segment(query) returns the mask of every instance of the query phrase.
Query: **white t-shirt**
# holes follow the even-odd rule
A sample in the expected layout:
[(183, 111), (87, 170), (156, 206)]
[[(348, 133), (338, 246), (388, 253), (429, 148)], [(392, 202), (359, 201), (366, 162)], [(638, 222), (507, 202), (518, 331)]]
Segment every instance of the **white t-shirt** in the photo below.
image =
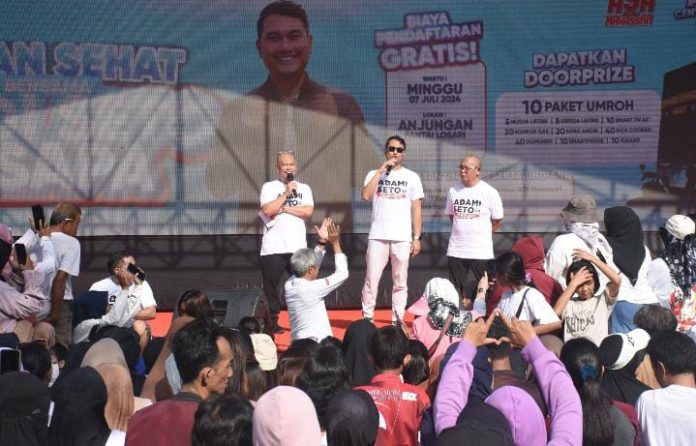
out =
[(616, 300), (609, 297), (609, 292), (606, 288), (603, 294), (584, 300), (577, 298), (572, 298), (567, 304), (563, 311), (562, 316), (564, 323), (564, 342), (577, 338), (584, 337), (592, 341), (599, 346), (604, 338), (609, 335), (609, 325), (608, 320), (610, 315), (613, 310)]
[[(307, 248), (305, 221), (301, 218), (286, 213), (282, 213), (275, 216), (270, 223), (264, 225), (264, 230), (260, 255), (282, 254), (293, 253), (299, 249)], [(308, 185), (297, 182), (297, 196), (286, 199), (284, 206), (288, 207), (305, 206), (314, 206), (312, 191)], [(285, 192), (287, 186), (278, 179), (264, 184), (260, 194), (260, 205), (262, 206), (276, 199)]]
[[(157, 306), (153, 291), (147, 281), (143, 281), (141, 285), (131, 284), (129, 288), (129, 295), (134, 297), (139, 301), (140, 310), (151, 306)], [(112, 277), (108, 277), (92, 284), (89, 290), (92, 291), (104, 291), (108, 293), (108, 302), (111, 306), (115, 298), (122, 290), (121, 286), (112, 279)]]
[(533, 325), (540, 325), (552, 323), (560, 321), (554, 310), (539, 291), (534, 288), (525, 286), (519, 291), (513, 293), (511, 289), (503, 294), (499, 303), (498, 307), (508, 319), (515, 317), (522, 301), (524, 295), (525, 297), (520, 315), (518, 319), (531, 321)]
[(63, 300), (73, 300), (74, 298), (71, 280), (72, 276), (79, 277), (80, 269), (80, 264), (81, 248), (78, 240), (72, 236), (59, 232), (52, 232), (51, 239), (54, 249), (56, 261), (56, 270), (51, 274), (46, 275), (42, 288), (45, 292), (46, 296), (50, 297), (50, 290), (57, 271), (65, 271), (68, 275)]
[[(423, 186), (417, 173), (405, 167), (400, 168), (392, 170), (389, 174), (382, 174), (372, 199), (372, 217), (368, 239), (395, 241), (412, 241), (412, 201), (424, 198)], [(378, 170), (372, 170), (367, 174), (363, 186), (367, 185)]]
[[(544, 264), (544, 268), (547, 274), (557, 281), (564, 289), (567, 287), (566, 278), (568, 268), (573, 262), (573, 251), (576, 249), (581, 249), (588, 252), (592, 251), (589, 245), (581, 238), (573, 233), (560, 234), (555, 238), (550, 247), (545, 258)], [(605, 274), (598, 270), (600, 285), (598, 293), (603, 293), (609, 280)], [(606, 250), (600, 246), (600, 252), (609, 266), (613, 266), (612, 259), (612, 253)], [(596, 253), (591, 254), (596, 255)]]
[(646, 391), (642, 393), (636, 404), (636, 409), (641, 428), (642, 444), (649, 446), (659, 446), (668, 445), (672, 446), (693, 445), (696, 438), (696, 413), (693, 409), (696, 405), (696, 389), (678, 385), (671, 385), (666, 388)]
[(446, 214), (453, 217), (453, 224), (447, 252), (447, 256), (468, 259), (493, 259), (492, 223), (490, 219), (499, 220), (503, 219), (503, 208), (501, 198), (497, 190), (484, 181), (481, 181), (473, 187), (467, 187), (461, 181), (449, 189), (446, 204)]

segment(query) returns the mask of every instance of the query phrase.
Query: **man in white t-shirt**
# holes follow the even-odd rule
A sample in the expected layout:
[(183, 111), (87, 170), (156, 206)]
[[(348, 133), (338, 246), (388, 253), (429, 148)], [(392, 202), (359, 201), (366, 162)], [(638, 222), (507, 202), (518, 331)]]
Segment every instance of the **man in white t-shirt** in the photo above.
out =
[(280, 299), (283, 283), (283, 272), (290, 274), (290, 256), (298, 250), (307, 247), (306, 232), (306, 223), (311, 217), (314, 207), (313, 195), (309, 186), (294, 180), (297, 170), (296, 160), (293, 152), (279, 152), (276, 157), (278, 180), (266, 182), (262, 187), (260, 195), (260, 210), (259, 215), (264, 225), (260, 259), (263, 281), (263, 288), (273, 322), (272, 330), (276, 333), (285, 332), (277, 323), (281, 305)]
[(90, 286), (90, 291), (100, 291), (108, 293), (107, 308), (111, 308), (115, 305), (117, 297), (121, 294), (122, 290), (118, 275), (122, 269), (128, 284), (128, 298), (135, 303), (134, 313), (128, 313), (127, 317), (118, 321), (115, 325), (133, 328), (141, 338), (141, 342), (146, 339), (149, 329), (146, 321), (155, 319), (157, 305), (152, 289), (146, 280), (140, 281), (135, 274), (129, 271), (129, 265), (136, 265), (136, 261), (133, 255), (124, 251), (118, 251), (109, 257), (107, 264), (110, 276), (94, 283)]
[[(55, 254), (55, 269), (46, 270), (42, 290), (44, 294), (50, 298), (44, 305), (44, 310), (38, 315), (45, 321), (53, 325), (55, 329), (56, 341), (68, 347), (72, 342), (72, 308), (73, 294), (71, 278), (79, 276), (80, 266), (81, 248), (79, 242), (75, 237), (77, 233), (81, 219), (81, 208), (71, 203), (59, 203), (53, 211), (49, 220), (50, 238)], [(30, 230), (17, 241), (26, 246), (29, 253), (36, 256), (38, 261), (41, 262), (40, 242), (39, 237)]]
[(422, 184), (419, 175), (402, 165), (405, 156), (406, 142), (402, 137), (395, 135), (388, 138), (385, 147), (385, 161), (378, 169), (370, 171), (365, 178), (361, 194), (364, 201), (372, 201), (372, 217), (366, 256), (366, 276), (362, 294), (362, 311), (365, 318), (373, 320), (380, 278), (387, 262), (391, 260), (393, 286), (392, 291), (392, 323), (402, 325), (407, 298), (407, 280), (409, 257), (415, 257), (421, 250), (422, 223), (421, 206), (424, 196)]
[(636, 409), (641, 428), (642, 444), (647, 446), (664, 445), (677, 446), (694, 444), (696, 436), (696, 413), (693, 409), (696, 405), (696, 345), (687, 335), (674, 331), (667, 331), (654, 334), (651, 338), (646, 352), (650, 357), (657, 380), (663, 388), (643, 392), (636, 403)]
[(503, 217), (503, 207), (501, 198), (497, 190), (481, 179), (481, 161), (477, 156), (469, 155), (460, 160), (459, 170), (461, 181), (449, 189), (446, 204), (446, 211), (452, 223), (452, 229), (447, 252), (449, 273), (450, 280), (463, 298), (467, 308), (474, 299), (478, 283), (485, 272), (488, 261), (494, 258), (492, 234), (500, 227)]

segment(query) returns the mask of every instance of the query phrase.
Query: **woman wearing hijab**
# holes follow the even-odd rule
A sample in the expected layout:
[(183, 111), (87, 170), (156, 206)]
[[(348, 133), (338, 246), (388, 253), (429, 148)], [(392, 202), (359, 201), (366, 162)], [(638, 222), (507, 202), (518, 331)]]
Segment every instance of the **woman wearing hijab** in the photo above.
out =
[(648, 272), (651, 261), (651, 256), (649, 250), (644, 244), (644, 236), (639, 218), (631, 208), (626, 206), (618, 206), (605, 209), (604, 218), (607, 240), (612, 250), (613, 262), (620, 272), (621, 283), (617, 297), (617, 302), (611, 315), (611, 333), (626, 333), (636, 328), (633, 319), (636, 312), (644, 305), (658, 303), (657, 297), (653, 291), (648, 280)]
[(651, 263), (648, 276), (652, 288), (658, 297), (661, 305), (670, 309), (676, 318), (678, 324), (677, 329), (696, 340), (696, 237), (695, 233), (696, 225), (693, 220), (686, 216), (680, 215), (674, 215), (668, 219), (661, 233), (665, 247), (664, 252)]
[(361, 319), (350, 324), (346, 331), (343, 342), (343, 352), (351, 379), (351, 386), (356, 387), (369, 384), (376, 373), (374, 366), (369, 358), (369, 341), (371, 337), (377, 330), (373, 323), (366, 319)]
[(133, 395), (133, 387), (129, 372), (124, 366), (114, 363), (104, 363), (94, 367), (102, 378), (107, 389), (107, 402), (105, 408), (105, 418), (110, 429), (125, 432), (127, 431), (128, 424), (134, 413), (135, 409), (135, 399)]
[(329, 446), (372, 446), (376, 442), (379, 425), (379, 413), (373, 400), (367, 392), (360, 390), (351, 390), (353, 391), (342, 392), (333, 397), (327, 406), (326, 417), (328, 421), (327, 428), (327, 439)]
[(81, 367), (95, 367), (100, 364), (109, 363), (115, 363), (127, 367), (124, 354), (118, 343), (114, 339), (108, 338), (104, 338), (91, 345), (86, 352), (81, 362)]
[(111, 429), (116, 430), (126, 431), (127, 424), (135, 411), (152, 404), (151, 400), (134, 396), (133, 382), (122, 349), (114, 339), (108, 338), (103, 338), (92, 345), (85, 354), (81, 367), (93, 367), (99, 372), (107, 387), (109, 398), (107, 405), (107, 420)]
[(105, 408), (108, 397), (106, 385), (97, 371), (90, 367), (83, 367), (66, 374), (56, 383), (54, 393), (54, 401), (55, 405), (50, 427), (48, 433), (50, 446), (104, 446), (112, 433), (105, 418)]
[[(428, 348), (430, 366), (436, 369), (440, 361), (450, 345), (459, 341), (466, 326), (470, 322), (476, 317), (480, 316), (478, 312), (460, 310), (460, 296), (453, 284), (449, 280), (442, 278), (433, 278), (427, 283), (421, 298), (407, 310), (416, 316), (411, 327), (410, 338), (420, 341)], [(489, 287), (485, 273), (479, 286), (485, 281), (485, 288)], [(452, 315), (451, 321), (443, 333), (449, 315)]]
[(463, 409), (458, 418), (455, 426), (444, 430), (439, 437), (437, 442), (437, 446), (514, 446), (513, 434), (506, 418), (498, 409), (483, 402), (471, 402)]
[(48, 442), (47, 430), (50, 401), (50, 395), (47, 385), (35, 376), (28, 373), (18, 372), (11, 372), (0, 376), (0, 445), (47, 446)]
[(603, 376), (602, 387), (612, 400), (620, 401), (634, 406), (640, 395), (651, 388), (637, 379), (636, 372), (643, 360), (645, 351), (650, 339), (649, 333), (641, 329), (635, 329), (629, 332), (609, 335), (603, 340), (600, 346), (600, 353), (605, 371)]
[[(558, 358), (543, 346), (530, 322), (515, 319), (509, 320), (500, 314), (501, 318), (510, 332), (510, 341), (517, 345), (523, 346), (522, 355), (532, 366), (551, 416), (550, 427), (548, 437), (544, 418), (534, 399), (525, 391), (517, 387), (505, 386), (495, 390), (484, 402), (498, 409), (504, 416), (512, 431), (514, 443), (519, 446), (550, 444), (548, 445), (580, 445), (582, 441), (582, 409), (579, 397), (575, 391), (568, 391), (572, 386), (571, 378)], [(476, 353), (476, 347), (494, 341), (486, 337), (496, 313), (493, 313), (485, 323), (480, 319), (468, 325), (462, 340), (443, 371), (435, 402), (435, 423), (438, 434), (456, 425), (460, 414), (467, 406), (473, 375), (472, 361)]]
[(321, 431), (313, 403), (305, 393), (297, 388), (285, 386), (279, 386), (267, 392), (257, 401), (253, 416), (253, 446), (315, 446), (321, 444)]

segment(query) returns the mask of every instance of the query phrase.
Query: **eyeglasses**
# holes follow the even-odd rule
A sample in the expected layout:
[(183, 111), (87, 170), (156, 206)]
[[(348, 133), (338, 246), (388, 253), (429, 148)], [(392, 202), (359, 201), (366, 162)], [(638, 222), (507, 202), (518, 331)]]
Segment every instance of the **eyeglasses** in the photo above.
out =
[(388, 146), (386, 150), (393, 153), (394, 152), (401, 154), (406, 150), (404, 147)]
[(466, 172), (474, 170), (478, 170), (479, 169), (478, 167), (474, 167), (464, 166), (460, 165), (459, 167), (460, 169), (465, 171)]

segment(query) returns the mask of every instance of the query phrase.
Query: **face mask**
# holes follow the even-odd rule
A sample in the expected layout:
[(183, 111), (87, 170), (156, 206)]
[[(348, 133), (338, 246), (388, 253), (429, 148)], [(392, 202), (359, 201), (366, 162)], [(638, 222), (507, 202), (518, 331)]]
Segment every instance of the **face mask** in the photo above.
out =
[(49, 383), (49, 387), (51, 387), (57, 379), (60, 373), (60, 369), (58, 363), (54, 361), (52, 361), (51, 366), (51, 372), (52, 374), (51, 379)]

